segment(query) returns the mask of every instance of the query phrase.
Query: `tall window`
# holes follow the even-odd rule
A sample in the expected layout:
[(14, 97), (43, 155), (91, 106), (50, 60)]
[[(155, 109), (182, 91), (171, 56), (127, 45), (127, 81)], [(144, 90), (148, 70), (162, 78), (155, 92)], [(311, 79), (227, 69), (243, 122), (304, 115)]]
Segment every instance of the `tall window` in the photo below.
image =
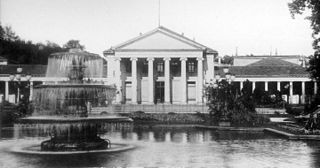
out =
[(164, 71), (164, 66), (163, 62), (158, 62), (157, 65), (157, 72), (159, 73), (163, 73)]
[(194, 73), (195, 71), (195, 62), (191, 61), (189, 62), (188, 63), (188, 72), (190, 73)]

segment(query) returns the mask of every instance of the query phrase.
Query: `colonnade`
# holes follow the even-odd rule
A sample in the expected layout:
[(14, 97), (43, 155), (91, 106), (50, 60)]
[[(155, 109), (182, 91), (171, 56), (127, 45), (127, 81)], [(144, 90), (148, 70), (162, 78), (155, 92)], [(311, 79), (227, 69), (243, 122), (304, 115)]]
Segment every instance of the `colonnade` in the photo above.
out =
[[(148, 77), (147, 75), (148, 83), (148, 88), (142, 88), (144, 89), (148, 89), (148, 104), (154, 104), (155, 89), (154, 68), (154, 62), (156, 57), (130, 57), (131, 65), (131, 87), (132, 91), (131, 95), (132, 95), (131, 103), (136, 104), (138, 103), (137, 99), (138, 95), (138, 87), (137, 76), (138, 78), (137, 69), (137, 63), (139, 58), (146, 58), (148, 65)], [(171, 83), (170, 64), (172, 57), (162, 57), (164, 64), (164, 104), (171, 104), (172, 101), (171, 92), (172, 94)], [(188, 57), (180, 57), (181, 67), (181, 94), (182, 92), (181, 104), (188, 104), (187, 97), (187, 63)], [(203, 74), (203, 57), (197, 57), (197, 73), (198, 71), (196, 83), (197, 87), (197, 91), (196, 103), (202, 103), (203, 101), (202, 90), (204, 77)], [(116, 99), (116, 102), (121, 102), (123, 98), (123, 91), (124, 87), (121, 77), (121, 67), (120, 69), (121, 63), (121, 57), (115, 57), (115, 71), (116, 85), (121, 86)]]
[[(289, 103), (292, 103), (292, 99), (291, 98), (293, 95), (293, 82), (301, 82), (301, 103), (303, 104), (307, 102), (305, 102), (306, 90), (306, 85), (305, 87), (307, 81), (287, 81), (284, 79), (280, 80), (282, 81), (250, 81), (250, 79), (248, 80), (251, 82), (252, 82), (252, 90), (253, 92), (256, 88), (256, 82), (264, 82), (264, 90), (267, 91), (269, 90), (269, 83), (272, 82), (276, 82), (276, 89), (281, 92), (281, 82), (286, 82), (290, 85), (288, 85), (289, 93)], [(313, 93), (314, 95), (317, 94), (318, 90), (317, 86), (317, 82), (314, 81), (313, 84)], [(243, 86), (244, 80), (236, 82), (240, 82), (240, 90), (242, 90)]]

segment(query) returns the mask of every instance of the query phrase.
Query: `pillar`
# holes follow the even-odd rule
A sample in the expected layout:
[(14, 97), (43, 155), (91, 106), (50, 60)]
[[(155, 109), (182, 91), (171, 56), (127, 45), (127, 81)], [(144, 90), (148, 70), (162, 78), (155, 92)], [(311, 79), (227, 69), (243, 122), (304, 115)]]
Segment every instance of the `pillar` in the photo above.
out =
[(153, 66), (154, 58), (147, 58), (148, 64), (148, 103), (153, 104), (154, 104), (154, 77)]
[(137, 104), (137, 61), (138, 59), (134, 57), (133, 57), (130, 59), (131, 61), (132, 66), (131, 64), (132, 80), (132, 99), (131, 103), (136, 104)]
[(301, 86), (301, 104), (305, 104), (305, 83), (306, 82), (302, 81)]
[(197, 80), (197, 103), (202, 104), (203, 90), (202, 91), (203, 87), (203, 60), (205, 60), (201, 57), (198, 57), (197, 59), (198, 63), (197, 68), (197, 77), (198, 75)]
[(293, 82), (290, 82), (289, 85), (289, 104), (292, 104), (293, 88)]
[(268, 91), (268, 83), (269, 82), (265, 81), (265, 91)]
[(8, 101), (9, 101), (9, 81), (5, 81), (5, 100)]
[(117, 90), (116, 99), (116, 103), (121, 103), (122, 101), (123, 89), (124, 89), (122, 85), (121, 76), (121, 67), (120, 69), (121, 58), (117, 57), (114, 60), (115, 65), (114, 72), (115, 83)]
[(182, 97), (182, 102), (180, 103), (186, 104), (187, 102), (187, 86), (186, 65), (187, 58), (180, 58), (181, 64), (181, 85), (182, 93), (181, 91)]
[(164, 92), (165, 100), (164, 98), (165, 103), (169, 104), (171, 103), (170, 98), (171, 89), (170, 86), (170, 61), (171, 59), (167, 57), (165, 59), (164, 57), (165, 65), (165, 75), (164, 73), (165, 79), (165, 94)]
[(240, 94), (243, 88), (243, 81), (240, 81)]
[(30, 87), (29, 85), (30, 90), (29, 97), (29, 101), (32, 101), (33, 93), (33, 81), (30, 81)]
[(281, 93), (281, 85), (280, 81), (277, 81), (277, 91), (280, 91)]
[(254, 92), (256, 86), (256, 82), (254, 80), (252, 83), (252, 92)]

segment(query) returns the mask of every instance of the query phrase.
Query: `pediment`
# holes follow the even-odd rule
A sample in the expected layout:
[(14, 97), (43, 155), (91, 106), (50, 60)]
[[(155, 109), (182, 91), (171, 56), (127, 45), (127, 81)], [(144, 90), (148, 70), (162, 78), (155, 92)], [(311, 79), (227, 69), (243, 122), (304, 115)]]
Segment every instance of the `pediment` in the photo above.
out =
[(114, 48), (116, 50), (203, 50), (206, 48), (205, 47), (183, 36), (165, 29), (161, 27), (151, 32), (139, 36), (134, 39), (128, 41)]

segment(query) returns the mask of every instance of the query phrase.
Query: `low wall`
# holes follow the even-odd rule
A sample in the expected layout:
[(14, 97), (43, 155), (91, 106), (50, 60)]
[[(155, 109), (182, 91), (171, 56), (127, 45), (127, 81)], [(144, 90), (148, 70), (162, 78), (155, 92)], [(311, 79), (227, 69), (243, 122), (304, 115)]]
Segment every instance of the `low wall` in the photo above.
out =
[(131, 104), (133, 105), (127, 104), (122, 104), (120, 105), (113, 105), (106, 107), (96, 107), (92, 109), (92, 113), (99, 113), (103, 112), (112, 113), (128, 113), (140, 111), (147, 113), (167, 113), (171, 112), (178, 113), (199, 113), (197, 112), (204, 113), (208, 113), (208, 106), (204, 105), (198, 105), (190, 104), (182, 105), (168, 104), (148, 105), (139, 104), (137, 105)]
[(286, 109), (271, 108), (257, 108), (255, 109), (258, 115), (259, 114), (276, 114), (274, 113), (282, 114), (286, 114)]

